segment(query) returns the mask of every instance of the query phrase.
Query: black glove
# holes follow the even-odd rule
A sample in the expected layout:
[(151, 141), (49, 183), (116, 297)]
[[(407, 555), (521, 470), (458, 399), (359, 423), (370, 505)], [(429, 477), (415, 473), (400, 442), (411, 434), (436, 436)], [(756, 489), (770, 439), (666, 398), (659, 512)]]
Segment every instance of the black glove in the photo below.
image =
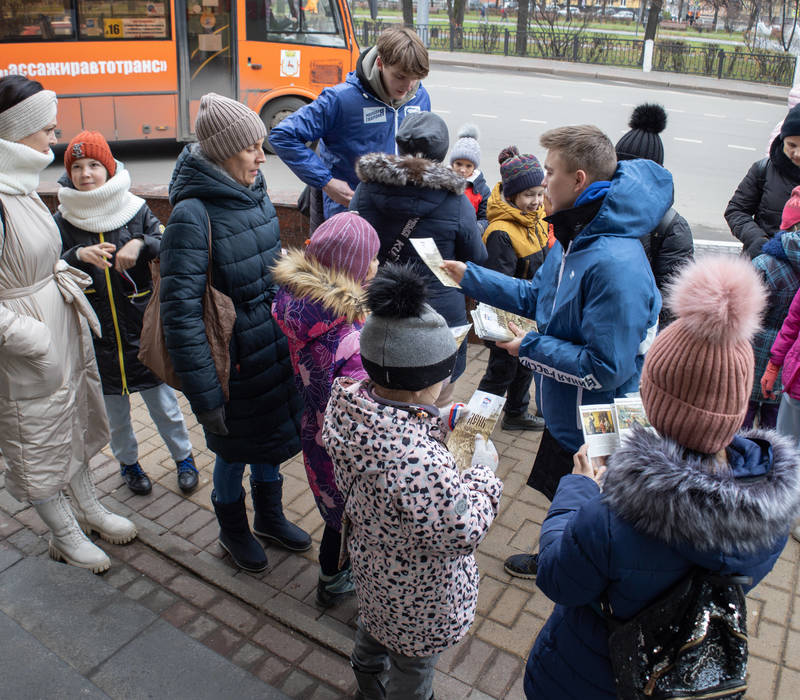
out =
[(225, 423), (225, 411), (224, 404), (210, 411), (197, 413), (196, 416), (198, 421), (207, 432), (226, 437), (229, 433)]

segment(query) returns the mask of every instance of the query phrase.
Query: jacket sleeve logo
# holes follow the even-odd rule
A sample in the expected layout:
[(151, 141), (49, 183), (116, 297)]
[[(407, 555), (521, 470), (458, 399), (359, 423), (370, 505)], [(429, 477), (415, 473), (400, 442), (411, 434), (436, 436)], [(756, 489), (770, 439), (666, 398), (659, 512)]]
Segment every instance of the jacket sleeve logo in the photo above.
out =
[(363, 124), (375, 123), (386, 122), (386, 109), (383, 107), (363, 107)]

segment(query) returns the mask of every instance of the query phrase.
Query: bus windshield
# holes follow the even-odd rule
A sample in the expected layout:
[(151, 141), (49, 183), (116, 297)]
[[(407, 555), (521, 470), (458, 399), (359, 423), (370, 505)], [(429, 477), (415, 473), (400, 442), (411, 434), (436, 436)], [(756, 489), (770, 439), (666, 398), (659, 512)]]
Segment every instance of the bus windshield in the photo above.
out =
[(341, 30), (341, 20), (336, 11), (336, 4), (331, 0), (247, 0), (246, 6), (247, 16), (247, 39), (251, 41), (264, 41), (307, 44), (335, 47), (343, 47), (347, 45)]

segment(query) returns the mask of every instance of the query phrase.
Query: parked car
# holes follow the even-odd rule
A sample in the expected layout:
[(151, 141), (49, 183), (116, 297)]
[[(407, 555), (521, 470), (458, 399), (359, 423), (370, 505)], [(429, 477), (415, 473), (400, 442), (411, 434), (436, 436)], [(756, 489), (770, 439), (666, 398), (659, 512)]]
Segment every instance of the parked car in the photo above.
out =
[(613, 13), (612, 17), (616, 19), (633, 20), (636, 18), (636, 12), (632, 9), (619, 9)]

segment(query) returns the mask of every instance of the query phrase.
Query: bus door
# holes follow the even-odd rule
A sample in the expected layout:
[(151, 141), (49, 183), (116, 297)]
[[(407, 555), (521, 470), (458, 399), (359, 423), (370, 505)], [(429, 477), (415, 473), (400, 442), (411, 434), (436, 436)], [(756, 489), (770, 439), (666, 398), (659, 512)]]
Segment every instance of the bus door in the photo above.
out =
[(194, 135), (194, 123), (199, 107), (200, 98), (209, 91), (238, 100), (236, 21), (236, 0), (176, 0), (176, 43), (178, 60), (179, 126), (178, 139), (189, 140)]

